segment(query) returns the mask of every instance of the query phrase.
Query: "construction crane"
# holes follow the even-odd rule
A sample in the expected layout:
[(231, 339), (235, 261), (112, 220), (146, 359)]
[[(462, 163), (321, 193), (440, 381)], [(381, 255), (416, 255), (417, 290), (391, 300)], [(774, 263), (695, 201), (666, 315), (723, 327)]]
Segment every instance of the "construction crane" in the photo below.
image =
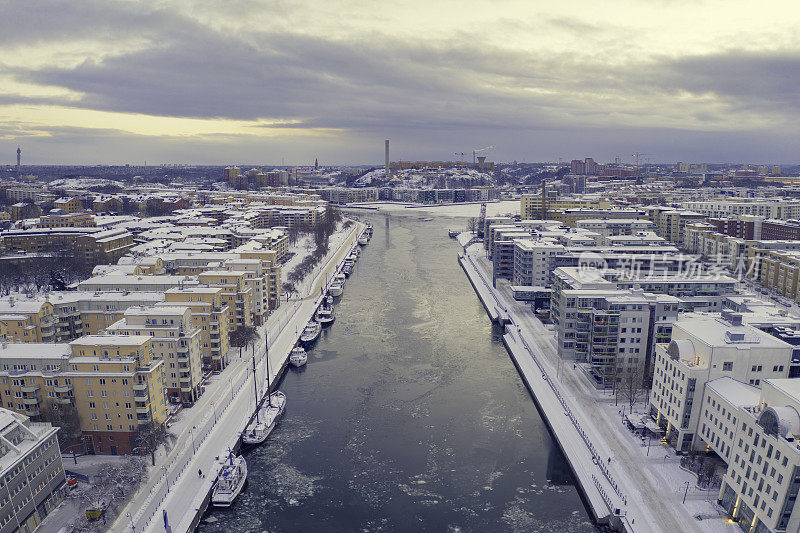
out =
[(640, 165), (640, 158), (644, 158), (653, 155), (647, 153), (635, 152), (635, 153), (631, 155), (635, 158), (635, 163), (637, 171), (638, 172)]
[(477, 153), (494, 149), (494, 146), (489, 146), (482, 148), (478, 149), (474, 149), (472, 152), (473, 156), (473, 164), (477, 163), (476, 162), (476, 155)]

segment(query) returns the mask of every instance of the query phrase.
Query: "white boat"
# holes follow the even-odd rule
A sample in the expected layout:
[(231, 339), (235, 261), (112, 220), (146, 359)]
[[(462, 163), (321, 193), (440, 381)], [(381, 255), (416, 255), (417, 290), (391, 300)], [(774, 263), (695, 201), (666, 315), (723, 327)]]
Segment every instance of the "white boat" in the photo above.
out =
[(327, 306), (323, 303), (317, 311), (316, 316), (316, 321), (320, 323), (323, 327), (330, 325), (334, 321), (335, 317), (334, 313), (334, 309), (332, 305)]
[(345, 265), (342, 270), (342, 272), (347, 278), (351, 274), (352, 270), (351, 266)]
[(321, 326), (319, 323), (312, 319), (306, 326), (301, 333), (300, 338), (301, 343), (305, 345), (309, 345), (315, 342), (318, 338), (320, 334), (321, 330)]
[(298, 346), (293, 348), (290, 354), (289, 358), (289, 362), (295, 367), (300, 367), (306, 364), (307, 360), (307, 356), (304, 347)]
[(231, 452), (225, 461), (218, 475), (211, 499), (212, 505), (216, 507), (230, 507), (235, 499), (241, 491), (247, 478), (247, 465), (245, 459), (241, 456), (235, 456)]
[(368, 241), (367, 237), (362, 235), (358, 240), (358, 244), (363, 246), (368, 244), (369, 241)]
[(333, 281), (334, 283), (338, 282), (339, 283), (344, 284), (346, 277), (343, 273), (338, 273), (334, 276)]
[(343, 285), (339, 282), (335, 282), (330, 285), (329, 290), (330, 295), (334, 297), (340, 297), (343, 292)]
[(242, 443), (250, 445), (262, 444), (265, 441), (277, 424), (285, 409), (286, 403), (286, 397), (283, 392), (277, 391), (269, 395), (262, 404), (257, 415), (247, 427), (242, 437)]

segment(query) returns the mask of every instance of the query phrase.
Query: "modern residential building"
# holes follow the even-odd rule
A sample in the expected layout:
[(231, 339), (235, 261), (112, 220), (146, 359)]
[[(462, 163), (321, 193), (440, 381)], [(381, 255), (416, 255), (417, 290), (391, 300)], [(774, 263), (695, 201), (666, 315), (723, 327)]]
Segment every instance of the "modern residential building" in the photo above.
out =
[(565, 246), (548, 241), (518, 238), (514, 240), (513, 271), (512, 285), (517, 286), (539, 286), (546, 287), (550, 285), (550, 275), (555, 266), (554, 257), (565, 252)]
[(83, 260), (90, 264), (107, 264), (116, 263), (134, 244), (132, 234), (125, 230), (116, 228), (108, 229), (96, 227), (55, 227), (51, 228), (13, 229), (0, 233), (3, 253), (59, 253), (66, 252), (72, 254), (77, 259)]
[(725, 376), (758, 387), (766, 378), (787, 378), (792, 360), (793, 346), (763, 331), (743, 323), (741, 315), (729, 312), (717, 313), (690, 313), (683, 315), (673, 323), (670, 344), (658, 344), (655, 349), (653, 382), (649, 403), (650, 413), (666, 432), (667, 442), (678, 450), (698, 449), (701, 438), (698, 432), (707, 383)]

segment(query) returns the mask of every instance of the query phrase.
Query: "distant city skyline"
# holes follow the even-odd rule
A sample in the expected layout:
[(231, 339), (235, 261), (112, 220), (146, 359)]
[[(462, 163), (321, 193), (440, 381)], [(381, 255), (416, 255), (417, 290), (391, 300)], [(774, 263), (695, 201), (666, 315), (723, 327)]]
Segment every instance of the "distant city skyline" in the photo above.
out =
[(793, 30), (800, 19), (793, 2), (771, 1), (755, 9), (746, 1), (614, 0), (601, 3), (578, 0), (538, 5), (516, 0), (471, 3), (402, 1), (364, 7), (364, 3), (299, 0), (290, 4), (207, 0), (170, 5), (151, 1), (128, 3), (49, 1), (49, 8), (14, 0), (6, 4), (0, 26), (0, 165), (15, 165), (17, 145), (23, 146), (23, 164), (153, 164), (170, 163), (223, 164), (245, 161), (294, 164), (383, 164), (383, 140), (391, 139), (392, 159), (458, 159), (458, 153), (493, 145), (488, 160), (551, 161), (592, 157), (597, 161), (633, 161), (633, 152), (651, 153), (653, 162), (719, 162), (792, 165), (800, 138), (796, 90), (800, 77), (800, 39)]

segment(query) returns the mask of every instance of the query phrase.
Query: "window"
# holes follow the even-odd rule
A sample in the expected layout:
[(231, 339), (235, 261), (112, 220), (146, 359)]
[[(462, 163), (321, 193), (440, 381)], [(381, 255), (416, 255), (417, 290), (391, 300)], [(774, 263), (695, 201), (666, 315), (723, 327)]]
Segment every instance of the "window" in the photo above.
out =
[(733, 367), (733, 362), (724, 362), (723, 365), (723, 371), (732, 371)]

